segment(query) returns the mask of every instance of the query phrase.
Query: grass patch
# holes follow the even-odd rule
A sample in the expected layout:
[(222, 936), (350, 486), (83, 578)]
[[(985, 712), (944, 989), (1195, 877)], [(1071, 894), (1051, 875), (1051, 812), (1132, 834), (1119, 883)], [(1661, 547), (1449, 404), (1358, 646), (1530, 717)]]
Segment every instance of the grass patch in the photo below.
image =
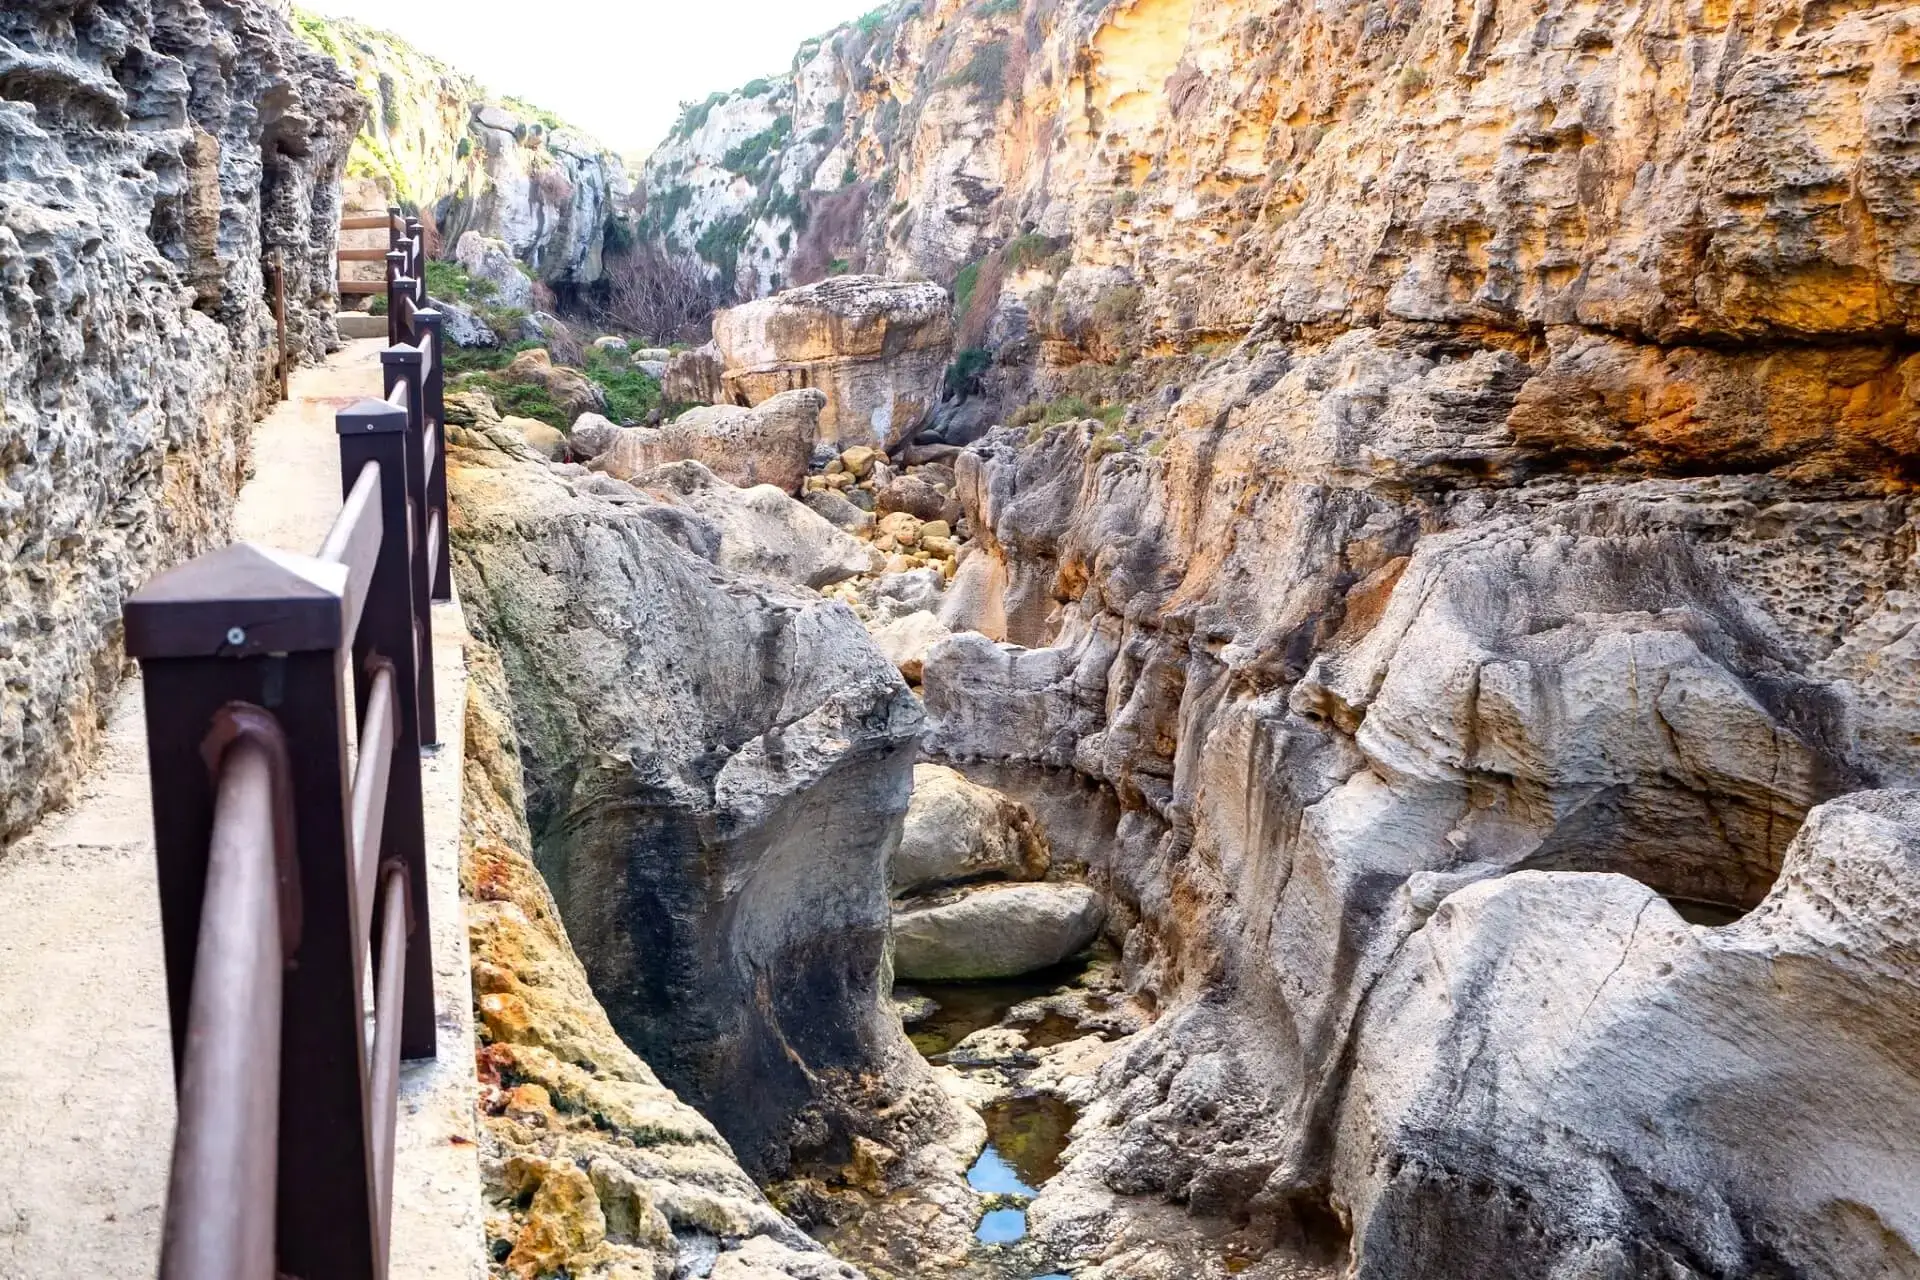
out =
[(946, 393), (951, 397), (960, 398), (973, 393), (979, 389), (979, 379), (991, 364), (993, 354), (985, 348), (974, 347), (961, 350), (945, 372), (944, 385)]
[(1096, 405), (1079, 396), (1068, 395), (1060, 397), (1047, 404), (1030, 404), (1017, 411), (1012, 420), (1014, 426), (1029, 426), (1029, 443), (1036, 441), (1049, 428), (1066, 422), (1097, 420), (1110, 430), (1124, 420), (1127, 407), (1123, 405)]
[(457, 378), (470, 373), (494, 372), (503, 369), (521, 352), (545, 345), (539, 342), (523, 340), (501, 346), (465, 348), (448, 342), (443, 352), (446, 372), (450, 377)]
[(964, 87), (970, 89), (975, 102), (984, 105), (997, 105), (1007, 97), (1007, 75), (1010, 58), (1006, 45), (999, 43), (981, 45), (974, 52), (966, 65), (944, 82), (948, 87)]
[(616, 367), (604, 352), (590, 347), (586, 354), (587, 376), (605, 391), (607, 403), (607, 416), (615, 422), (636, 424), (644, 422), (654, 409), (660, 407), (662, 398), (660, 381), (637, 369)]
[(497, 290), (492, 281), (473, 278), (455, 262), (429, 259), (426, 265), (426, 285), (430, 296), (452, 301), (485, 303), (496, 295)]
[(960, 314), (966, 314), (974, 295), (978, 288), (981, 271), (981, 264), (976, 262), (966, 265), (956, 276), (952, 287), (953, 291), (955, 311)]
[(459, 390), (480, 390), (489, 393), (502, 415), (535, 419), (563, 431), (569, 430), (570, 423), (565, 413), (551, 398), (545, 388), (534, 384), (507, 380), (492, 373), (469, 373), (460, 379)]

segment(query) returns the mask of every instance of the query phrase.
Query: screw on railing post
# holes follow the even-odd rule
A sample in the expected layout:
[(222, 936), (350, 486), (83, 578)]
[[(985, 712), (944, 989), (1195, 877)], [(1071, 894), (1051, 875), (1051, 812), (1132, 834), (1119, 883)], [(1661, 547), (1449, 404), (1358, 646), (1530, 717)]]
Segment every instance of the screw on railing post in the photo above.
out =
[(421, 350), (412, 346), (398, 346), (381, 352), (389, 400), (398, 386), (406, 385), (405, 407), (408, 425), (405, 463), (411, 535), (410, 554), (413, 576), (413, 602), (419, 657), (418, 695), (422, 742), (438, 743), (431, 623), (431, 580), (429, 572), (429, 516), (424, 451), (425, 408)]
[(417, 313), (416, 326), (423, 353), (431, 342), (433, 361), (424, 381), (424, 407), (427, 431), (433, 438), (428, 447), (432, 457), (426, 480), (426, 506), (430, 517), (437, 514), (440, 521), (441, 543), (430, 580), (431, 600), (443, 601), (452, 599), (450, 567), (451, 553), (448, 538), (444, 380), (446, 351), (444, 318), (438, 311), (429, 309)]
[(402, 314), (401, 299), (407, 289), (402, 283), (405, 279), (406, 254), (396, 249), (386, 255), (388, 315), (388, 346), (402, 345), (408, 340), (402, 329)]
[(157, 577), (125, 604), (126, 650), (142, 664), (155, 841), (176, 1073), (183, 1063), (218, 783), (203, 754), (217, 714), (234, 702), (262, 707), (277, 720), (288, 746), (302, 920), (299, 947), (284, 976), (278, 1127), (277, 1265), (288, 1275), (368, 1280), (375, 1276), (371, 1167), (364, 1126), (368, 1101), (361, 966), (353, 945), (355, 891), (349, 857), (348, 723), (343, 673), (345, 567), (240, 543)]
[[(417, 646), (416, 540), (412, 531), (414, 503), (411, 498), (418, 453), (405, 411), (389, 403), (368, 400), (336, 414), (343, 481), (348, 493), (368, 461), (380, 463), (383, 542), (352, 649), (358, 702), (363, 719), (373, 679), (372, 656), (389, 660), (402, 695), (378, 864), (396, 858), (407, 864), (416, 928), (407, 953), (406, 992), (403, 1003), (401, 1054), (410, 1059), (436, 1056), (432, 959), (427, 920), (427, 872), (420, 751), (424, 726), (419, 701), (404, 694), (431, 673), (431, 649)], [(373, 971), (380, 971), (377, 952)]]

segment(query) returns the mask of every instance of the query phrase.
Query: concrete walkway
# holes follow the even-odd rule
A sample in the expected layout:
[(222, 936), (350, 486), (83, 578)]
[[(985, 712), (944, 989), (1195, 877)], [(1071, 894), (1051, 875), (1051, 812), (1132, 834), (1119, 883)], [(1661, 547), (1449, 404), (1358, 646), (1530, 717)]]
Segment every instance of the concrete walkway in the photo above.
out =
[[(156, 1267), (175, 1114), (140, 689), (135, 679), (115, 699), (103, 752), (69, 809), (51, 816), (0, 859), (0, 1141), (0, 1280), (152, 1276)], [(393, 1270), (395, 1279), (466, 1280), (484, 1275), (469, 973), (458, 869), (464, 628), (456, 604), (435, 607), (436, 676), (442, 746), (427, 763), (425, 780), (440, 1034), (438, 1061), (404, 1069), (395, 1187)], [(362, 341), (292, 379), (292, 398), (258, 427), (254, 439), (255, 474), (239, 497), (236, 537), (312, 554), (340, 508), (335, 409), (380, 391), (379, 341)]]

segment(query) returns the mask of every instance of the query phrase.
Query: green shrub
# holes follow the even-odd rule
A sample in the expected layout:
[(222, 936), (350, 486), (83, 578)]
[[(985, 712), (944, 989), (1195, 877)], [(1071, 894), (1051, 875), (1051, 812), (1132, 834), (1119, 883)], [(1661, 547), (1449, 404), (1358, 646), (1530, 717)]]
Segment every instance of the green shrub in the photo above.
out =
[(943, 83), (950, 87), (965, 87), (970, 89), (975, 102), (984, 105), (997, 105), (1007, 97), (1006, 80), (1010, 58), (1007, 46), (1000, 43), (981, 45), (976, 49), (966, 65)]
[(1035, 266), (1049, 266), (1054, 258), (1062, 252), (1063, 244), (1049, 237), (1035, 233), (1028, 233), (1019, 236), (1008, 243), (1004, 251), (1004, 259), (1010, 270), (1019, 271)]
[(465, 161), (470, 157), (473, 151), (472, 139), (464, 136), (459, 142), (456, 148), (456, 160)]
[(951, 397), (964, 397), (978, 390), (980, 377), (992, 363), (992, 353), (986, 349), (977, 347), (961, 350), (945, 372), (944, 385), (947, 395)]
[(769, 79), (763, 78), (757, 78), (744, 85), (740, 91), (741, 96), (748, 98), (756, 98), (764, 95), (772, 91), (773, 85)]
[(836, 276), (849, 274), (853, 268), (850, 260), (843, 258), (835, 258), (829, 263), (828, 272), (829, 276)]
[(501, 346), (466, 348), (449, 343), (444, 350), (446, 373), (454, 378), (477, 372), (492, 372), (505, 368), (515, 356), (523, 351), (545, 345), (539, 342), (523, 340)]
[(389, 301), (386, 294), (378, 294), (373, 297), (368, 310), (371, 315), (384, 317), (389, 314)]
[(782, 115), (767, 129), (744, 140), (727, 151), (721, 161), (723, 167), (737, 174), (751, 173), (786, 141), (791, 132), (793, 122), (791, 115)]
[(1138, 286), (1129, 284), (1115, 284), (1104, 289), (1094, 302), (1093, 317), (1102, 328), (1111, 330), (1121, 328), (1129, 324), (1137, 317), (1143, 298), (1143, 292)]
[(989, 18), (1020, 13), (1023, 6), (1023, 0), (982, 0), (976, 5), (975, 12), (978, 17)]
[(681, 116), (674, 130), (674, 138), (683, 142), (691, 138), (707, 121), (714, 107), (726, 101), (729, 95), (724, 92), (718, 92), (711, 95), (702, 103), (682, 103)]
[(589, 347), (586, 358), (588, 377), (604, 390), (607, 402), (607, 416), (619, 423), (642, 423), (661, 402), (661, 385), (658, 380), (637, 369), (616, 367), (603, 352)]
[(554, 402), (546, 389), (536, 384), (508, 380), (494, 373), (469, 373), (459, 380), (462, 390), (482, 390), (490, 395), (503, 415), (535, 419), (565, 432), (571, 425), (566, 413)]
[(981, 263), (977, 262), (966, 265), (956, 276), (952, 288), (956, 313), (963, 314), (967, 312), (974, 294), (978, 286), (981, 270)]
[(1062, 423), (1096, 419), (1104, 424), (1105, 429), (1096, 436), (1096, 440), (1109, 434), (1126, 417), (1125, 405), (1093, 405), (1080, 396), (1066, 395), (1045, 404), (1034, 403), (1023, 407), (1014, 414), (1013, 425), (1030, 427), (1028, 443), (1036, 442), (1047, 429)]
[(858, 174), (854, 165), (850, 163), (843, 169), (841, 188), (852, 187), (858, 180)]
[(426, 283), (429, 296), (452, 301), (468, 301), (480, 296), (475, 285), (484, 285), (488, 297), (495, 291), (491, 281), (476, 282), (457, 263), (429, 259), (426, 264)]

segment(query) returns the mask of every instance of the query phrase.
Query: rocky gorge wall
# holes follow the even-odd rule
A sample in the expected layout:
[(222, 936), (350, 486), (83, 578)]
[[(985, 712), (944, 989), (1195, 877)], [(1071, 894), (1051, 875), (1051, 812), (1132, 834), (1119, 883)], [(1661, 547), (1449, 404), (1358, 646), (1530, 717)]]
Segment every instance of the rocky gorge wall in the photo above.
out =
[[(1130, 1197), (1165, 1198), (1242, 1233), (1236, 1247), (1327, 1256), (1363, 1276), (1920, 1275), (1913, 1156), (1865, 1135), (1912, 1128), (1915, 982), (1901, 907), (1915, 885), (1910, 792), (1920, 781), (1920, 684), (1913, 676), (1920, 415), (1913, 383), (1919, 46), (1902, 7), (1438, 4), (1275, 11), (1235, 0), (1122, 0), (1090, 4), (896, 4), (802, 49), (792, 75), (696, 107), (647, 166), (647, 231), (751, 295), (853, 268), (951, 283), (962, 349), (930, 442), (979, 440), (952, 458), (972, 542), (940, 613), (955, 635), (925, 655), (926, 750), (1017, 791), (1058, 789), (1063, 770), (1106, 787), (1124, 813), (1094, 864), (1133, 986), (1161, 1015), (1105, 1076), (1065, 1173), (1033, 1206), (1034, 1231), (1111, 1275), (1166, 1275)], [(1877, 1152), (1854, 1163), (1798, 1153), (1858, 1140)], [(1799, 1144), (1756, 1118), (1762, 1097)]]
[(15, 835), (61, 797), (87, 759), (120, 671), (119, 621), (122, 598), (153, 572), (221, 542), (245, 467), (248, 427), (273, 396), (276, 337), (264, 260), (277, 252), (285, 269), (294, 356), (316, 359), (333, 345), (333, 249), (346, 151), (364, 110), (347, 82), (292, 34), (284, 4), (234, 6), (167, 0), (157, 3), (50, 3), (0, 10), (0, 563), (0, 841)]
[(548, 285), (561, 290), (581, 290), (601, 281), (609, 236), (619, 245), (631, 186), (622, 157), (536, 106), (492, 94), (482, 84), (390, 34), (355, 22), (301, 13), (301, 33), (348, 72), (371, 107), (363, 133), (354, 141), (350, 173), (377, 181), (388, 199), (430, 215), (448, 258), (468, 231), (498, 241)]

